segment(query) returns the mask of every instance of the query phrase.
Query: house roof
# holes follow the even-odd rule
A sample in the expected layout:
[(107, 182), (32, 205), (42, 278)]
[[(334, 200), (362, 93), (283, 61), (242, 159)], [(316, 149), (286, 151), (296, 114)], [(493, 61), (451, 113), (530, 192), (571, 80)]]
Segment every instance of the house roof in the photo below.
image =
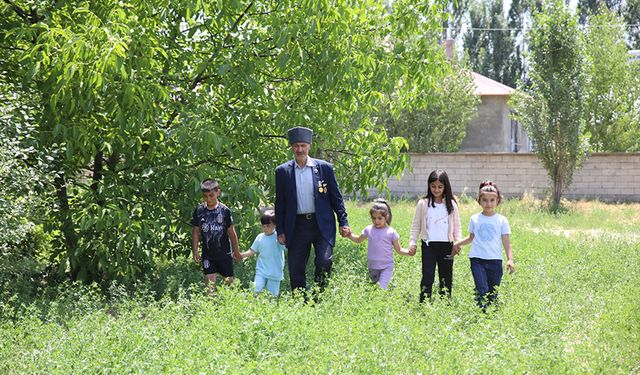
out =
[(509, 96), (516, 90), (499, 82), (493, 80), (476, 72), (472, 72), (474, 80), (475, 87), (474, 94), (482, 96)]

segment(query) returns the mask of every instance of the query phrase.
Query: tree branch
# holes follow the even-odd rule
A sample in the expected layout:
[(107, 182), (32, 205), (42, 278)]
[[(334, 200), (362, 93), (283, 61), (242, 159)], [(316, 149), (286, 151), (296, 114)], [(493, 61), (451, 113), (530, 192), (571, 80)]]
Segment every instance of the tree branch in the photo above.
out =
[[(253, 5), (253, 2), (250, 2), (245, 9), (242, 14), (239, 15), (232, 26), (228, 31), (223, 41), (223, 45), (227, 43), (231, 36), (231, 32), (236, 31), (240, 22), (247, 14), (250, 9)], [(194, 79), (190, 87), (190, 91), (191, 90), (195, 89), (202, 80), (204, 76), (205, 67)], [(217, 51), (212, 53), (207, 62), (207, 66), (212, 61)]]
[(258, 136), (265, 138), (278, 138), (287, 139), (287, 137), (282, 135), (263, 134), (261, 134)]
[[(222, 46), (227, 43), (231, 36), (231, 32), (236, 31), (240, 22), (248, 13), (254, 2), (250, 2), (244, 10), (242, 14), (239, 15), (232, 26), (228, 31), (227, 34), (222, 42)], [(193, 90), (204, 80), (206, 68), (213, 60), (217, 51), (212, 53), (206, 62), (206, 65), (202, 70), (193, 80), (189, 87), (189, 91)], [(179, 113), (178, 109), (174, 109), (174, 111), (170, 114), (168, 119), (164, 127), (168, 129), (175, 120)], [(184, 105), (186, 101), (182, 95), (181, 96), (178, 102)]]
[(37, 23), (41, 21), (41, 17), (37, 13), (36, 9), (32, 8), (27, 11), (21, 8), (10, 0), (4, 0), (5, 3), (11, 6), (15, 13), (26, 22), (33, 24)]
[(291, 82), (296, 81), (296, 77), (278, 77), (266, 71), (260, 70), (258, 68), (257, 72), (269, 78), (269, 82), (277, 83), (284, 82)]
[(325, 149), (322, 151), (326, 152), (343, 154), (353, 156), (357, 156), (357, 154), (355, 153), (344, 150), (329, 149)]
[(194, 168), (207, 163), (218, 165), (231, 170), (238, 172), (243, 172), (243, 170), (239, 168), (223, 163), (220, 162), (213, 159), (204, 159), (190, 165), (189, 166), (190, 168)]
[(2, 46), (1, 48), (6, 50), (15, 51), (26, 51), (26, 49), (25, 48), (21, 48), (13, 46)]

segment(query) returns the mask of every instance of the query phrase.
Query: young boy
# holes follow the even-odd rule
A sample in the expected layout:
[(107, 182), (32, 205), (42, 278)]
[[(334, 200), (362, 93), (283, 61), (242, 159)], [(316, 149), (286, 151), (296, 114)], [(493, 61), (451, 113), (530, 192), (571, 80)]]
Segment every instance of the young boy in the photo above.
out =
[[(215, 289), (216, 273), (221, 275), (227, 285), (233, 283), (233, 260), (241, 260), (238, 244), (238, 240), (230, 210), (227, 206), (218, 201), (221, 191), (217, 181), (213, 179), (207, 179), (201, 182), (201, 190), (203, 194), (204, 203), (198, 205), (193, 213), (192, 222), (192, 249), (194, 261), (198, 263), (202, 262), (206, 285), (213, 297)], [(198, 251), (199, 241), (202, 245), (201, 256)], [(231, 246), (234, 250), (232, 255)]]
[(258, 258), (256, 264), (256, 273), (254, 281), (256, 294), (260, 292), (265, 288), (275, 296), (279, 296), (280, 283), (283, 278), (284, 256), (285, 246), (278, 242), (275, 230), (275, 214), (273, 210), (266, 210), (260, 218), (263, 233), (258, 234), (250, 249), (241, 253), (242, 258), (246, 258), (253, 255), (258, 254)]

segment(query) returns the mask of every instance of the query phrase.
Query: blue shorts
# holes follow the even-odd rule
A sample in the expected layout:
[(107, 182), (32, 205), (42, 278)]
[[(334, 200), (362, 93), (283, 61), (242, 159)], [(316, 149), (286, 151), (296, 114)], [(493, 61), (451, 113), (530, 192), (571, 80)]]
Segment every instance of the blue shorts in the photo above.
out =
[(280, 280), (270, 279), (264, 277), (256, 274), (254, 279), (255, 287), (255, 292), (258, 293), (262, 291), (265, 288), (275, 296), (279, 296), (280, 284)]
[(230, 256), (227, 258), (219, 258), (215, 259), (209, 258), (202, 258), (203, 273), (206, 275), (217, 273), (224, 277), (234, 277), (233, 268), (233, 261)]

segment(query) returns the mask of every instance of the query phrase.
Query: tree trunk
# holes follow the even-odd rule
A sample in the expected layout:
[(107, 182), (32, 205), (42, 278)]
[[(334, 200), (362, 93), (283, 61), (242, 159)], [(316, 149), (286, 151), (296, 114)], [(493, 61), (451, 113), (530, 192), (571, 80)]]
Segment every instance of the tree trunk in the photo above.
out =
[(60, 211), (61, 231), (63, 235), (67, 251), (72, 277), (76, 281), (80, 267), (75, 257), (74, 253), (77, 245), (77, 237), (71, 217), (69, 202), (66, 184), (63, 173), (54, 179), (54, 183)]
[(102, 180), (103, 174), (104, 162), (103, 157), (103, 153), (100, 151), (98, 151), (95, 156), (94, 159), (92, 182), (91, 187), (96, 197), (98, 205), (104, 206), (105, 202), (98, 191), (100, 181)]
[(561, 176), (556, 176), (556, 178), (554, 178), (552, 189), (552, 204), (551, 209), (552, 211), (556, 211), (560, 209), (560, 203), (562, 195), (563, 187), (563, 180)]

